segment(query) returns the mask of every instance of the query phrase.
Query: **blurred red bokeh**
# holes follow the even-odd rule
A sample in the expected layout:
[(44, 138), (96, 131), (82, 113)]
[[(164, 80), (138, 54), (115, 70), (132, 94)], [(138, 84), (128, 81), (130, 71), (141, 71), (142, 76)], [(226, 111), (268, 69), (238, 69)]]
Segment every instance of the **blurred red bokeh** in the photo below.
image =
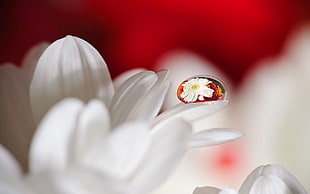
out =
[(0, 38), (0, 63), (10, 61), (19, 64), (25, 52), (32, 46), (41, 41), (46, 40), (51, 42), (68, 34), (79, 36), (94, 45), (100, 52), (107, 62), (113, 76), (134, 67), (145, 67), (154, 70), (154, 64), (159, 57), (166, 52), (175, 49), (189, 49), (209, 59), (217, 65), (236, 83), (240, 81), (245, 73), (251, 68), (256, 61), (264, 57), (276, 54), (280, 51), (287, 36), (294, 27), (305, 19), (309, 6), (306, 0), (236, 0), (232, 1), (198, 0), (194, 1), (184, 0), (147, 1), (137, 0), (120, 0), (116, 1), (94, 0), (31, 0), (27, 1), (18, 0), (0, 1), (0, 23), (1, 27)]

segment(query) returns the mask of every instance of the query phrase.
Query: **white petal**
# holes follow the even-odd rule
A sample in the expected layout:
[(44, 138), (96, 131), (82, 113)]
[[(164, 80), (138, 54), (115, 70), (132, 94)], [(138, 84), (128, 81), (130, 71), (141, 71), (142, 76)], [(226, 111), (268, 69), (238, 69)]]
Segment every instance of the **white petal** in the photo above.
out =
[(51, 177), (52, 174), (47, 173), (43, 173), (34, 175), (30, 173), (28, 176), (25, 176), (23, 183), (24, 181), (24, 185), (23, 190), (26, 194), (28, 194), (28, 192), (25, 192), (25, 190), (29, 190), (29, 193), (30, 194), (36, 194), (34, 193), (40, 194), (44, 193), (45, 194), (62, 194), (61, 192), (57, 192), (57, 189), (56, 189)]
[(0, 183), (2, 180), (6, 180), (8, 181), (20, 178), (22, 171), (18, 163), (15, 158), (11, 155), (11, 153), (7, 150), (0, 144)]
[(224, 143), (226, 142), (235, 141), (243, 136), (244, 135), (240, 132), (236, 130), (231, 129), (219, 128), (212, 128), (214, 129), (209, 129), (198, 132), (193, 134), (188, 145), (189, 148), (198, 147), (215, 145)]
[(83, 174), (79, 173), (71, 173), (69, 174), (64, 174), (61, 176), (55, 177), (54, 182), (55, 186), (58, 191), (58, 193), (69, 194), (99, 194), (108, 194), (111, 193), (106, 190), (108, 189), (103, 186), (103, 183), (99, 176), (93, 176), (93, 177), (84, 173)]
[(263, 175), (273, 175), (281, 179), (290, 189), (293, 193), (305, 194), (307, 193), (305, 189), (297, 179), (287, 170), (281, 166), (279, 165), (266, 165), (263, 170)]
[(132, 69), (125, 72), (119, 75), (115, 78), (113, 79), (113, 83), (115, 91), (118, 90), (119, 87), (131, 77), (134, 75), (143, 71), (146, 71), (146, 69), (140, 68), (134, 68), (136, 69)]
[(283, 181), (275, 176), (271, 175), (266, 175), (268, 176), (262, 176), (258, 177), (252, 186), (249, 194), (276, 194), (294, 194)]
[(66, 97), (76, 97), (86, 102), (91, 99), (98, 98), (102, 100), (107, 104), (109, 103), (114, 93), (113, 86), (107, 66), (103, 59), (95, 48), (85, 41), (79, 38), (70, 36), (66, 36), (65, 38), (58, 40), (53, 43), (44, 51), (37, 64), (30, 87), (30, 98), (32, 107), (36, 122), (38, 122), (51, 106)]
[(251, 172), (251, 173), (246, 179), (242, 185), (240, 189), (241, 194), (245, 193), (249, 193), (253, 184), (254, 184), (257, 178), (261, 176), (266, 176), (270, 175), (275, 176), (282, 180), (289, 188), (293, 193), (303, 194), (307, 194), (307, 192), (305, 189), (295, 177), (288, 171), (284, 168), (279, 165), (267, 165), (263, 166), (260, 166)]
[(158, 79), (157, 75), (154, 72), (150, 71), (145, 71), (135, 75), (130, 78), (121, 86), (120, 86), (112, 100), (110, 109), (111, 111), (112, 127), (114, 127), (119, 124), (126, 121), (132, 109), (140, 100), (144, 98), (144, 97), (150, 90)]
[(85, 160), (85, 164), (90, 167), (112, 176), (119, 179), (123, 179), (128, 177), (132, 172), (139, 164), (148, 148), (150, 141), (149, 129), (149, 125), (145, 123), (135, 122), (137, 123), (128, 123), (121, 125), (115, 129), (112, 133), (106, 140), (106, 141), (96, 147), (89, 155)]
[(0, 193), (3, 194), (36, 194), (34, 193), (30, 193), (26, 192), (26, 191), (16, 184), (12, 184), (5, 182), (1, 182), (0, 180)]
[(148, 122), (152, 121), (159, 112), (165, 98), (167, 91), (169, 87), (169, 82), (166, 82), (166, 80), (168, 72), (167, 71), (164, 71), (157, 73), (158, 77), (158, 79), (154, 86), (153, 86), (147, 94), (136, 103), (135, 107), (133, 107), (126, 121), (130, 121), (141, 120)]
[(31, 79), (37, 63), (40, 57), (46, 48), (48, 47), (49, 43), (45, 42), (42, 42), (36, 45), (31, 48), (30, 49), (27, 53), (23, 60), (22, 65), (22, 69), (29, 77)]
[(188, 140), (190, 134), (190, 130), (191, 126), (187, 123), (181, 120), (178, 119), (168, 122), (159, 129), (152, 131), (152, 143), (145, 157), (135, 175), (132, 179), (130, 185), (139, 193), (147, 193), (153, 189), (165, 180), (181, 159), (185, 153)]
[[(106, 177), (94, 172), (86, 170), (78, 169), (74, 168), (74, 169), (57, 174), (51, 177), (50, 181), (53, 185), (58, 194), (111, 194), (115, 193), (122, 194), (120, 193), (132, 194), (128, 188), (125, 183), (118, 180), (116, 180), (111, 177)], [(44, 193), (46, 192), (41, 192)]]
[(195, 188), (194, 192), (192, 193), (195, 194), (219, 194), (220, 191), (221, 193), (221, 190), (217, 188), (213, 187), (206, 186), (208, 187), (199, 187)]
[(222, 101), (214, 101), (206, 103), (197, 103), (185, 104), (181, 103), (166, 111), (162, 113), (157, 117), (156, 118), (153, 123), (153, 126), (162, 124), (168, 120), (171, 120), (177, 118), (181, 118), (189, 122), (192, 122), (199, 119), (215, 113), (225, 108), (229, 101), (225, 100), (220, 100)]
[(77, 124), (77, 120), (80, 112), (83, 106), (82, 102), (76, 99), (65, 99), (54, 106), (47, 114), (40, 124), (35, 134), (31, 145), (30, 152), (30, 169), (32, 173), (36, 173), (44, 171), (55, 170), (66, 168), (70, 159), (71, 149), (71, 138), (74, 137), (74, 130)]
[(250, 173), (246, 179), (243, 183), (239, 191), (241, 194), (245, 193), (243, 194), (249, 193), (252, 186), (258, 177), (262, 176), (263, 171), (264, 167), (265, 166), (260, 166), (258, 167)]
[(80, 114), (77, 127), (74, 139), (73, 137), (74, 160), (77, 161), (81, 160), (92, 147), (96, 144), (104, 140), (105, 136), (109, 131), (110, 127), (110, 120), (109, 113), (105, 105), (101, 101), (97, 100), (91, 100), (87, 105)]
[(229, 188), (226, 188), (222, 190), (218, 193), (221, 194), (238, 194), (238, 192), (234, 190)]
[(27, 167), (28, 159), (28, 152), (31, 139), (35, 128), (30, 107), (28, 95), (28, 80), (21, 70), (12, 65), (4, 65), (0, 67), (0, 142), (8, 148), (15, 156), (20, 163), (25, 169)]

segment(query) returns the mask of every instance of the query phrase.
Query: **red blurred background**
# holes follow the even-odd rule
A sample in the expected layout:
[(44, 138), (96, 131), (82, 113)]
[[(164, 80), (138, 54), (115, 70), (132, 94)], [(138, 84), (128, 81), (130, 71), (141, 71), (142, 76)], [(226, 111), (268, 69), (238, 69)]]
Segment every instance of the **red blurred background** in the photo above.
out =
[(0, 22), (1, 28), (0, 43), (0, 63), (9, 62), (20, 64), (23, 56), (30, 47), (41, 41), (53, 41), (69, 34), (78, 36), (88, 41), (98, 49), (108, 64), (113, 77), (124, 71), (134, 67), (145, 67), (154, 70), (154, 65), (159, 57), (168, 51), (176, 49), (187, 49), (197, 53), (211, 61), (227, 74), (235, 84), (239, 83), (244, 75), (253, 65), (256, 61), (264, 57), (279, 53), (287, 36), (296, 26), (309, 18), (310, 4), (307, 0), (217, 0), (167, 0), (163, 1), (157, 0), (144, 1), (140, 0), (119, 0), (115, 1), (89, 0), (31, 0), (27, 1), (17, 0), (5, 0), (0, 2)]

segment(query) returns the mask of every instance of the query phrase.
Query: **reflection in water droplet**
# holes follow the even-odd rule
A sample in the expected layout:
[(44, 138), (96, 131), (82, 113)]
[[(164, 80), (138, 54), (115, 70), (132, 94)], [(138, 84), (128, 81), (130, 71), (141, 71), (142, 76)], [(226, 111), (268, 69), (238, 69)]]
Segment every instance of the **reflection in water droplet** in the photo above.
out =
[(226, 96), (226, 90), (223, 83), (217, 79), (213, 77), (207, 76), (194, 76), (182, 82), (179, 86), (177, 91), (177, 95), (180, 100), (185, 103), (195, 103), (211, 101), (224, 100)]

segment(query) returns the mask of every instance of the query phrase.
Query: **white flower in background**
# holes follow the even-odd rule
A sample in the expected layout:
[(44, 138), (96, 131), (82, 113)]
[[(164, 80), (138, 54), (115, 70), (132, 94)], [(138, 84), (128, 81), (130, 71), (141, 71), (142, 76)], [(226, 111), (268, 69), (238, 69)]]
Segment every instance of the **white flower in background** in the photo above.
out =
[(193, 194), (252, 194), (307, 194), (307, 192), (303, 186), (299, 182), (291, 173), (284, 168), (278, 165), (264, 165), (266, 166), (261, 166), (255, 169), (246, 179), (238, 192), (232, 189), (223, 189), (223, 190), (213, 187), (199, 187), (194, 190)]
[(203, 101), (205, 96), (206, 97), (211, 98), (213, 94), (214, 90), (206, 86), (210, 83), (212, 82), (205, 78), (194, 78), (196, 79), (191, 79), (182, 85), (184, 86), (184, 91), (181, 93), (181, 97), (187, 102), (194, 102), (198, 100), (196, 99)]
[[(257, 68), (252, 70), (243, 81), (242, 85), (237, 89), (228, 89), (231, 103), (224, 111), (195, 123), (195, 127), (201, 128), (202, 126), (208, 128), (216, 126), (227, 126), (240, 129), (246, 136), (236, 144), (222, 145), (202, 150), (194, 150), (184, 163), (181, 171), (173, 177), (177, 181), (171, 180), (161, 193), (172, 192), (181, 194), (188, 193), (189, 187), (195, 183), (203, 184), (207, 181), (211, 185), (238, 187), (243, 178), (254, 168), (263, 163), (276, 163), (286, 166), (300, 181), (309, 192), (310, 188), (310, 147), (309, 143), (310, 133), (310, 105), (309, 101), (310, 97), (310, 28), (309, 24), (296, 30), (288, 40), (279, 56), (261, 61)], [(204, 65), (205, 69), (202, 68), (203, 60), (199, 57), (186, 54), (188, 67), (183, 64), (184, 56), (172, 56), (165, 65), (161, 65), (161, 68), (174, 64), (174, 68), (171, 74), (172, 80), (179, 80), (172, 84), (179, 84), (180, 76), (199, 68), (195, 74), (206, 74), (212, 66), (205, 60)], [(177, 103), (172, 91), (170, 104)], [(186, 181), (190, 172), (192, 179)], [(219, 165), (224, 160), (229, 164)], [(222, 81), (226, 78), (219, 75)], [(203, 169), (196, 174), (197, 169)], [(178, 184), (181, 180), (185, 184)], [(227, 176), (229, 170), (230, 177)]]
[(18, 159), (24, 168), (26, 168), (27, 164), (30, 141), (35, 128), (32, 116), (31, 109), (29, 102), (29, 86), (32, 76), (33, 70), (38, 59), (44, 50), (49, 45), (46, 43), (40, 43), (31, 49), (27, 54), (22, 63), (22, 68), (19, 68), (11, 64), (5, 64), (0, 66), (0, 142), (6, 146)]
[(251, 163), (255, 165), (263, 163), (277, 163), (286, 166), (303, 184), (310, 191), (310, 157), (309, 153), (310, 123), (309, 117), (310, 113), (310, 105), (309, 101), (310, 95), (310, 89), (309, 85), (310, 81), (310, 25), (296, 29), (287, 43), (281, 56), (271, 59), (262, 61), (259, 68), (254, 71), (245, 79), (244, 84), (235, 99), (238, 99), (233, 106), (238, 106), (239, 111), (239, 117), (234, 117), (240, 122), (239, 126), (247, 136), (248, 140), (248, 144), (254, 154)]
[[(118, 187), (113, 187), (119, 182), (124, 182), (126, 190), (133, 190), (137, 193), (145, 193), (150, 191), (165, 179), (184, 154), (187, 148), (213, 145), (235, 140), (243, 136), (240, 132), (230, 129), (210, 129), (193, 132), (190, 122), (221, 110), (226, 106), (227, 101), (218, 101), (206, 104), (180, 104), (158, 115), (169, 85), (166, 80), (167, 72), (154, 73), (150, 71), (134, 72), (129, 72), (117, 79), (117, 86), (115, 90), (106, 65), (99, 53), (88, 43), (81, 39), (72, 36), (68, 36), (51, 44), (43, 53), (36, 66), (30, 88), (30, 101), (36, 124), (40, 123), (31, 143), (29, 166), (29, 174), (26, 178), (44, 175), (48, 177), (48, 183), (54, 185), (57, 192), (71, 191), (73, 185), (86, 185), (98, 176), (103, 183), (108, 182), (107, 188), (113, 188), (112, 191), (120, 192)], [(56, 180), (60, 177), (69, 177), (65, 184)], [(60, 101), (67, 97), (74, 97), (79, 99), (68, 99)], [(96, 191), (100, 188), (92, 186), (92, 190)], [(84, 174), (89, 175), (85, 179)], [(73, 176), (77, 174), (82, 176)]]

